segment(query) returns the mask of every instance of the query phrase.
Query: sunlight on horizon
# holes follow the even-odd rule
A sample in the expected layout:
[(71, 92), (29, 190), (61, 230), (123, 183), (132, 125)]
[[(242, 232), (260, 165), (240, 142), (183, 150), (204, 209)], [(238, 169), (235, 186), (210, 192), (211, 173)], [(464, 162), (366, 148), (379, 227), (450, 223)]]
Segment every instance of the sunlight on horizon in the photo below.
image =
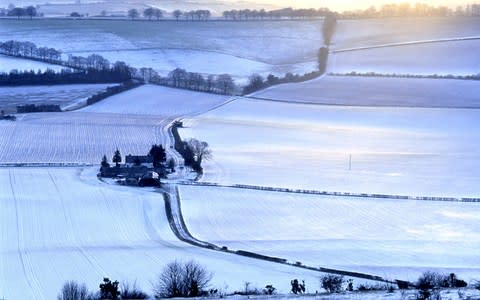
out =
[[(347, 0), (326, 0), (322, 1), (314, 0), (298, 0), (294, 1), (290, 0), (263, 0), (261, 1), (251, 1), (251, 2), (260, 4), (261, 3), (269, 4), (281, 7), (289, 6), (296, 7), (311, 7), (315, 8), (322, 7), (328, 7), (332, 9), (344, 10), (361, 9), (365, 9), (371, 6), (379, 7), (385, 4), (394, 4), (407, 3), (411, 4), (419, 3), (423, 3), (435, 6), (444, 6), (455, 7), (459, 5), (467, 5), (475, 1), (461, 0), (421, 0), (417, 1), (413, 0), (363, 0), (359, 1)], [(238, 1), (229, 1), (233, 3)]]

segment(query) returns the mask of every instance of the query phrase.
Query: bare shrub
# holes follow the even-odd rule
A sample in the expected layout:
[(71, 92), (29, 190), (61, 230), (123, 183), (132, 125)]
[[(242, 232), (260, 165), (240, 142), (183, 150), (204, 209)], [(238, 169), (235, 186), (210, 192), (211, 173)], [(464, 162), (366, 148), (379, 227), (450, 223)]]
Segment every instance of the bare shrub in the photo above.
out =
[(74, 281), (69, 281), (64, 284), (60, 293), (57, 298), (59, 300), (88, 300), (92, 299), (92, 298), (85, 285), (86, 284), (81, 284), (81, 285)]
[(330, 275), (325, 275), (320, 278), (321, 285), (323, 289), (330, 293), (337, 293), (341, 291), (344, 280), (343, 276), (328, 274)]
[(123, 299), (147, 299), (148, 295), (137, 287), (136, 283), (133, 283), (133, 286), (128, 283), (122, 283), (120, 295), (122, 300)]
[(174, 297), (196, 297), (205, 294), (212, 276), (203, 266), (193, 261), (182, 263), (175, 261), (167, 265), (159, 276), (158, 281), (154, 287), (154, 293), (155, 297), (171, 298)]

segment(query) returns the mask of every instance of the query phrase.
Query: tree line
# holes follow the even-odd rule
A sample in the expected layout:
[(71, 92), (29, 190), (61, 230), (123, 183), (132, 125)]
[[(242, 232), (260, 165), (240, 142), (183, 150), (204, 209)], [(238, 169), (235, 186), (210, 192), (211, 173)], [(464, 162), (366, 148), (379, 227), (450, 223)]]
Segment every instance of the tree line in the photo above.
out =
[(36, 72), (32, 70), (28, 71), (23, 71), (13, 70), (8, 73), (4, 72), (0, 73), (0, 86), (11, 86), (34, 85), (47, 85), (70, 84), (80, 84), (103, 83), (117, 83), (127, 81), (131, 79), (130, 75), (114, 69), (96, 70), (97, 69), (81, 70), (74, 71), (70, 69), (63, 69), (57, 72), (48, 68), (47, 70), (43, 71), (40, 70)]
[(10, 5), (8, 9), (0, 9), (0, 17), (6, 17), (4, 16), (13, 17), (17, 17), (18, 19), (22, 17), (28, 17), (31, 19), (37, 16), (38, 15), (36, 7), (32, 6), (20, 7), (16, 7), (12, 5)]
[(312, 8), (308, 9), (304, 9), (282, 8), (284, 9), (279, 9), (267, 11), (265, 9), (255, 10), (257, 9), (228, 10), (223, 12), (222, 15), (225, 19), (234, 20), (252, 20), (275, 19), (299, 19), (316, 18), (323, 17), (327, 15), (333, 13), (327, 8), (322, 8), (316, 9)]

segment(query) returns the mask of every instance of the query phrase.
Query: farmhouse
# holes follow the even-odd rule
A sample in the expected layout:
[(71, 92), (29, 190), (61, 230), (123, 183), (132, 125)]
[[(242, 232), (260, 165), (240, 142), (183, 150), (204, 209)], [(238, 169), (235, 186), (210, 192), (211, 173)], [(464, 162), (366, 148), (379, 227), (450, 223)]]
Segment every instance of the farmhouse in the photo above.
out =
[(140, 166), (145, 166), (149, 168), (153, 168), (153, 156), (149, 155), (143, 155), (137, 156), (139, 155), (132, 155), (130, 154), (125, 157), (125, 164), (127, 167)]
[[(160, 177), (164, 177), (168, 174), (165, 161), (166, 157), (163, 147), (154, 145), (148, 155), (132, 155), (130, 154), (125, 156), (124, 164), (120, 164), (121, 160), (120, 152), (118, 150), (115, 152), (114, 159), (115, 165), (110, 165), (106, 160), (106, 155), (102, 160), (100, 171), (98, 175), (99, 177), (116, 178), (118, 183), (126, 185), (153, 186), (160, 186)], [(155, 155), (157, 155), (157, 162), (155, 159)]]

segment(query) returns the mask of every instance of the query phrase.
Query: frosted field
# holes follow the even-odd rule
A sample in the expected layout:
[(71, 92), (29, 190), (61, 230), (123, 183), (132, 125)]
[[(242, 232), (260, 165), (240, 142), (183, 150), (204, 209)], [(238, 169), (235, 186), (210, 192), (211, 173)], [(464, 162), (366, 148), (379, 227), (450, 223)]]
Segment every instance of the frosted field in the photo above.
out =
[(62, 66), (54, 65), (37, 61), (12, 57), (6, 56), (0, 54), (0, 72), (5, 72), (7, 73), (13, 70), (24, 71), (30, 71), (32, 70), (36, 72), (39, 70), (44, 71), (48, 69), (59, 71), (65, 67)]
[(107, 113), (123, 114), (129, 116), (136, 115), (164, 116), (178, 116), (188, 114), (195, 114), (207, 111), (224, 103), (231, 98), (228, 96), (218, 95), (171, 88), (154, 85), (143, 85), (143, 86), (112, 96), (93, 105), (83, 108), (80, 112)]
[(181, 186), (182, 206), (184, 217), (191, 233), (200, 239), (227, 246), (231, 249), (246, 249), (260, 253), (285, 258), (293, 262), (300, 261), (308, 265), (338, 268), (363, 272), (391, 278), (415, 281), (423, 271), (435, 269), (447, 273), (453, 272), (468, 280), (477, 278), (480, 270), (480, 260), (477, 251), (480, 245), (480, 235), (478, 231), (480, 211), (480, 203), (452, 203), (320, 196), (211, 187)]
[[(64, 54), (85, 54), (94, 52), (108, 57), (112, 60), (122, 59), (136, 67), (149, 66), (162, 72), (171, 67), (186, 67), (189, 71), (205, 73), (229, 73), (236, 77), (243, 77), (253, 73), (282, 72), (286, 70), (312, 71), (316, 68), (315, 62), (318, 49), (322, 43), (321, 25), (323, 21), (247, 22), (147, 22), (115, 21), (27, 20), (5, 20), (0, 20), (0, 35), (3, 40), (15, 39), (32, 41), (38, 45), (48, 45), (62, 50)], [(211, 66), (211, 59), (214, 59), (216, 68)], [(210, 59), (205, 59), (206, 54), (211, 55)], [(306, 65), (314, 69), (306, 70)], [(238, 65), (243, 67), (237, 71)], [(218, 64), (220, 58), (222, 63)]]
[(286, 294), (292, 278), (301, 278), (318, 288), (318, 274), (298, 269), (200, 249), (178, 241), (171, 231), (166, 218), (162, 195), (147, 189), (138, 189), (102, 184), (96, 178), (96, 169), (70, 169), (0, 168), (0, 221), (2, 232), (0, 239), (0, 298), (5, 299), (54, 299), (65, 281), (74, 280), (87, 283), (89, 289), (96, 291), (104, 276), (121, 281), (136, 282), (141, 288), (150, 293), (154, 281), (164, 265), (175, 259), (184, 260), (195, 259), (214, 273), (213, 286), (228, 292), (241, 289), (245, 280), (260, 288), (270, 283)]
[(345, 76), (324, 76), (317, 79), (301, 83), (278, 85), (252, 94), (252, 96), (267, 99), (295, 102), (303, 102), (321, 104), (372, 106), (390, 106), (409, 107), (413, 106), (428, 107), (457, 107), (480, 108), (480, 100), (478, 96), (480, 92), (480, 81), (462, 80), (432, 79), (398, 78), (365, 77)]
[[(182, 138), (195, 137), (208, 142), (213, 152), (213, 160), (205, 163), (203, 181), (230, 184), (237, 183), (280, 187), (301, 188), (332, 191), (437, 196), (462, 196), (479, 197), (480, 193), (477, 183), (479, 179), (480, 160), (476, 146), (480, 141), (479, 128), (479, 110), (457, 109), (345, 107), (306, 105), (242, 99), (233, 102), (209, 113), (185, 121), (186, 128), (181, 130)], [(351, 154), (351, 171), (348, 166)]]
[(393, 47), (371, 49), (356, 51), (335, 53), (330, 56), (328, 72), (337, 73), (348, 73), (353, 71), (361, 73), (371, 72), (387, 74), (403, 74), (426, 75), (438, 74), (439, 75), (474, 75), (480, 73), (480, 57), (477, 51), (480, 47), (480, 40), (473, 40), (469, 41), (456, 41)]
[(377, 19), (353, 20), (343, 20), (339, 21), (333, 39), (333, 47), (335, 50), (397, 43), (428, 40), (433, 40), (464, 37), (480, 36), (480, 20), (477, 18), (396, 18), (384, 19), (381, 18)]
[(4, 87), (0, 87), (0, 109), (4, 110), (7, 113), (16, 113), (16, 105), (35, 104), (58, 104), (62, 108), (74, 107), (78, 105), (85, 105), (86, 99), (91, 96), (105, 90), (108, 86), (112, 86), (114, 84), (78, 84), (76, 85), (35, 86)]
[(117, 147), (121, 150), (122, 155), (147, 153), (153, 143), (165, 143), (166, 138), (164, 128), (173, 118), (184, 114), (204, 112), (226, 101), (227, 97), (203, 94), (181, 90), (175, 90), (158, 86), (146, 85), (115, 96), (76, 112), (60, 113), (47, 113), (27, 114), (19, 117), (16, 122), (0, 121), (0, 163), (15, 163), (19, 162), (40, 163), (98, 163), (104, 153), (110, 158)]

